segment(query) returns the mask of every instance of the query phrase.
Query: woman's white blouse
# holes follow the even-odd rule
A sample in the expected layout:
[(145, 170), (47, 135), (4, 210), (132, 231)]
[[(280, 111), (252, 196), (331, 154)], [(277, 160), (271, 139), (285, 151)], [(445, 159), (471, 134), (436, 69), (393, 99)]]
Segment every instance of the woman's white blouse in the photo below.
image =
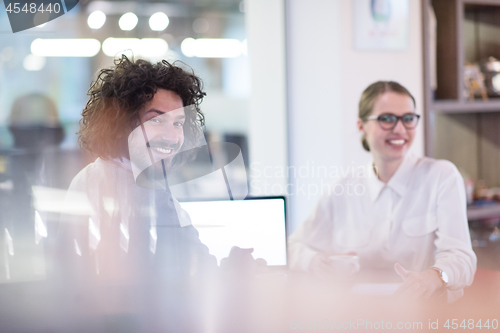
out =
[(342, 253), (353, 251), (358, 253), (362, 268), (383, 268), (392, 269), (397, 262), (407, 269), (413, 271), (423, 271), (432, 266), (438, 267), (447, 273), (449, 278), (448, 289), (459, 290), (471, 284), (475, 273), (477, 259), (472, 249), (466, 214), (466, 200), (463, 179), (455, 166), (449, 161), (421, 158), (408, 154), (396, 172), (387, 184), (379, 181), (371, 166), (364, 172), (351, 174), (332, 186), (327, 194), (323, 195), (315, 209), (307, 220), (289, 237), (290, 264), (293, 269), (307, 270), (314, 255), (321, 252)]

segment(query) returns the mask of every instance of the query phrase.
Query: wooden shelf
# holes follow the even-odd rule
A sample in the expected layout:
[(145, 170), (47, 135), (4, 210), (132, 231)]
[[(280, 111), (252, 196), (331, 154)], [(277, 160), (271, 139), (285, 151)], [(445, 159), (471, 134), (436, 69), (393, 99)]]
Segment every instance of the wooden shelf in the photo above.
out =
[[(424, 64), (425, 121), (425, 151), (427, 156), (451, 161), (473, 179), (484, 180), (489, 187), (500, 187), (500, 113), (500, 97), (491, 97), (486, 102), (481, 99), (466, 100), (464, 94), (464, 69), (466, 62), (479, 63), (490, 56), (500, 59), (500, 0), (422, 0)], [(487, 218), (493, 215), (500, 216), (500, 207), (475, 207), (470, 210), (471, 217)], [(437, 88), (432, 81), (435, 76), (437, 80)]]
[(467, 209), (467, 214), (468, 220), (476, 220), (492, 218), (496, 217), (500, 217), (500, 203), (484, 206), (469, 206)]
[(447, 113), (451, 114), (455, 113), (473, 113), (496, 112), (500, 112), (500, 98), (493, 98), (487, 101), (480, 100), (460, 102), (458, 101), (434, 101), (431, 105), (431, 112), (440, 113)]
[(462, 0), (464, 5), (493, 5), (497, 6), (499, 5), (499, 1), (497, 0)]

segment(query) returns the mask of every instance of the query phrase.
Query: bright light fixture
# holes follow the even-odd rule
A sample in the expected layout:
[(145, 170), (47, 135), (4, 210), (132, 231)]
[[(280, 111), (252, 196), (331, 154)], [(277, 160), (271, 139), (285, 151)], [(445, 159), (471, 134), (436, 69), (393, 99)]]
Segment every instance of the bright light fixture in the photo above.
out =
[(107, 38), (103, 43), (102, 47), (103, 51), (107, 56), (114, 57), (120, 54), (120, 52), (127, 53), (126, 51), (131, 51), (132, 55), (147, 58), (162, 57), (168, 52), (168, 43), (164, 40), (160, 38), (146, 38), (142, 39), (132, 38)]
[(102, 49), (105, 55), (113, 57), (122, 51), (129, 50), (133, 50), (138, 49), (138, 45), (140, 40), (137, 38), (107, 38), (102, 45)]
[(239, 40), (233, 39), (199, 38), (201, 39), (186, 38), (181, 44), (181, 50), (184, 55), (188, 57), (213, 58), (231, 58), (240, 56), (244, 51), (245, 47), (244, 43), (240, 42)]
[(181, 44), (181, 50), (184, 55), (188, 57), (195, 57), (196, 55), (196, 40), (192, 38), (187, 38), (183, 40)]
[(95, 39), (46, 39), (36, 38), (31, 45), (31, 51), (33, 55), (48, 57), (93, 57), (99, 52), (101, 45), (99, 41)]
[(149, 24), (150, 28), (154, 31), (162, 31), (166, 29), (169, 24), (169, 19), (167, 15), (162, 12), (157, 12), (152, 15), (149, 20)]
[(104, 24), (106, 20), (106, 15), (101, 11), (93, 11), (89, 16), (87, 21), (88, 25), (91, 29), (100, 29)]
[(136, 26), (138, 22), (138, 18), (134, 13), (130, 12), (129, 12), (122, 15), (119, 20), (119, 26), (121, 30), (128, 31), (133, 30)]
[(33, 54), (29, 54), (24, 58), (23, 63), (23, 67), (28, 71), (38, 71), (44, 68), (44, 67), (46, 63), (46, 58), (42, 56), (38, 56)]
[(139, 50), (136, 51), (140, 56), (151, 58), (156, 57), (160, 57), (166, 54), (168, 50), (168, 43), (164, 39), (156, 38), (145, 38), (140, 40), (139, 46)]
[(248, 55), (248, 42), (246, 38), (244, 41), (243, 39), (241, 46), (242, 44), (242, 54), (246, 56)]

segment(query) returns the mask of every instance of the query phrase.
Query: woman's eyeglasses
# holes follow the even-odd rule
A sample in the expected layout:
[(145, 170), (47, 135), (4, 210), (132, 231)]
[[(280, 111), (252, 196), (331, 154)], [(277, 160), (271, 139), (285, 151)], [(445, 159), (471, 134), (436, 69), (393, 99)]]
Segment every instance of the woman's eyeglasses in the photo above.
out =
[(391, 113), (385, 113), (380, 115), (367, 117), (366, 120), (377, 120), (381, 128), (385, 130), (393, 130), (396, 126), (399, 119), (406, 129), (413, 129), (417, 126), (420, 116), (420, 115), (413, 113), (407, 113), (401, 116), (397, 116)]

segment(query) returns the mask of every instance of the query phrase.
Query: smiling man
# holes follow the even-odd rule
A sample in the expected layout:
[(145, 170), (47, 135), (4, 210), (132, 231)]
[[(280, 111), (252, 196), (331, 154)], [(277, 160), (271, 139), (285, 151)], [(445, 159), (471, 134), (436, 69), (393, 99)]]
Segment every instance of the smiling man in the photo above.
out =
[(143, 132), (147, 135), (148, 145), (152, 150), (156, 160), (167, 160), (170, 166), (172, 159), (182, 146), (184, 142), (184, 133), (183, 128), (186, 118), (182, 100), (175, 92), (169, 90), (159, 89), (151, 101), (147, 102), (144, 108), (139, 114)]
[[(136, 127), (128, 136), (128, 143), (129, 155), (126, 159), (130, 160), (136, 182), (141, 186), (158, 188), (155, 183), (168, 191), (167, 175), (174, 165), (180, 166), (186, 161), (186, 157), (193, 156), (195, 151), (189, 151), (197, 146), (196, 142), (205, 144), (200, 128), (198, 132), (193, 132), (187, 137), (184, 132), (184, 127), (186, 123), (186, 113), (192, 114), (197, 112), (194, 105), (184, 107), (182, 99), (173, 90), (158, 89), (153, 98), (147, 102), (139, 112), (138, 121), (134, 122), (132, 127)], [(179, 154), (182, 150), (183, 154)]]
[[(153, 64), (144, 60), (131, 61), (124, 56), (111, 68), (101, 70), (89, 90), (89, 100), (82, 114), (79, 142), (82, 148), (98, 158), (84, 169), (72, 180), (66, 200), (85, 204), (86, 211), (64, 216), (60, 221), (56, 252), (58, 273), (70, 285), (69, 290), (79, 302), (75, 311), (80, 319), (95, 324), (95, 331), (105, 331), (109, 325), (120, 327), (116, 316), (123, 316), (132, 321), (133, 331), (154, 331), (183, 328), (187, 331), (197, 331), (190, 326), (202, 324), (187, 318), (203, 303), (198, 298), (198, 286), (211, 282), (217, 267), (215, 259), (200, 241), (196, 230), (191, 224), (189, 216), (170, 193), (167, 178), (168, 172), (176, 166), (181, 166), (194, 155), (191, 148), (198, 147), (203, 140), (204, 115), (198, 107), (204, 96), (200, 79), (192, 73), (166, 61)], [(99, 320), (106, 318), (104, 324)]]
[(204, 116), (199, 107), (204, 95), (201, 80), (192, 73), (165, 61), (154, 64), (144, 60), (132, 62), (124, 56), (112, 68), (101, 70), (88, 92), (90, 98), (82, 114), (79, 143), (83, 149), (104, 160), (130, 160), (128, 137), (134, 129), (142, 130), (147, 145), (157, 159), (165, 159), (171, 163), (175, 155), (183, 145), (192, 147), (202, 136), (201, 128), (204, 124)]

